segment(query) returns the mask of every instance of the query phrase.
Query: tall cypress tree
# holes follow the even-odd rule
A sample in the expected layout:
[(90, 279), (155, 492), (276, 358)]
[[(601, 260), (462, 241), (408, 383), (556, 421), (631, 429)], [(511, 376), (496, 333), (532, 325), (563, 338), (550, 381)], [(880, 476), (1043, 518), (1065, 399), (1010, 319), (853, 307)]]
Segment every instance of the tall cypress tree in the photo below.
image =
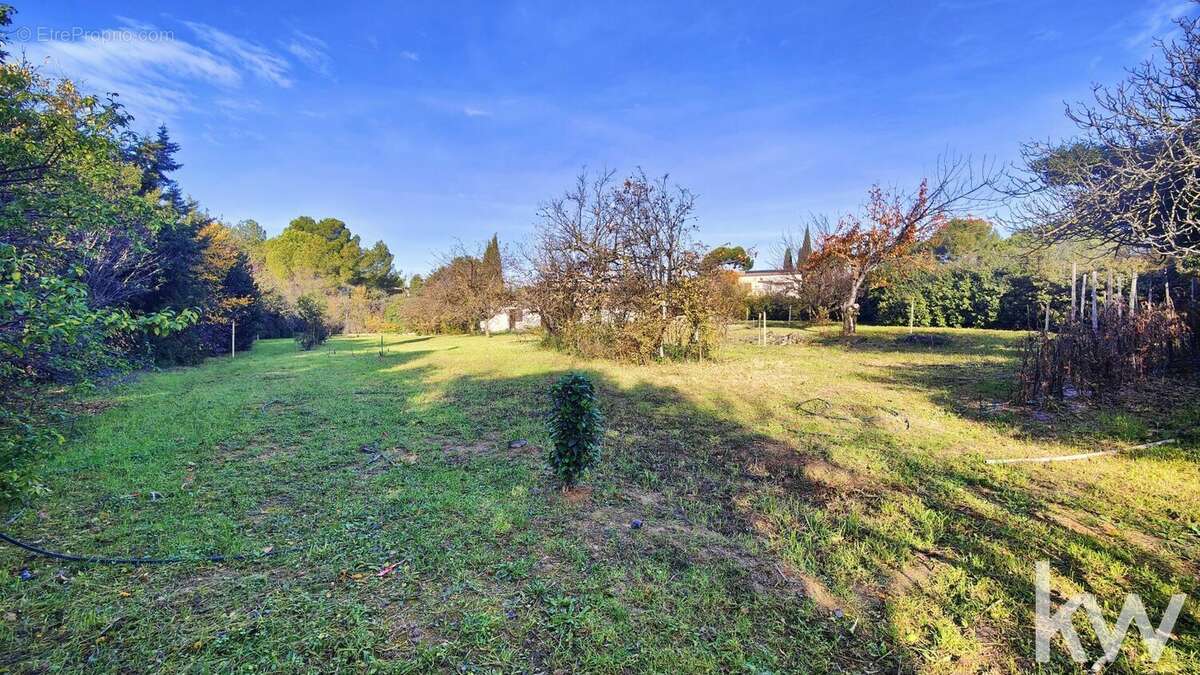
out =
[(798, 262), (802, 264), (812, 255), (813, 251), (811, 240), (810, 231), (808, 227), (806, 226), (805, 234), (803, 242), (798, 254)]
[[(503, 307), (507, 297), (504, 284), (502, 262), (498, 241), (498, 237), (494, 234), (485, 249), (480, 266), (482, 272), (476, 300), (479, 304), (482, 320), (487, 321), (499, 310)], [(490, 336), (490, 326), (485, 323), (485, 330)]]
[(793, 260), (791, 248), (789, 247), (785, 249), (783, 260), (783, 270), (787, 272), (792, 272), (795, 268)]
[(498, 237), (495, 233), (487, 245), (483, 257), (483, 264), (487, 274), (492, 282), (502, 286), (503, 284), (503, 273), (501, 256), (498, 241)]

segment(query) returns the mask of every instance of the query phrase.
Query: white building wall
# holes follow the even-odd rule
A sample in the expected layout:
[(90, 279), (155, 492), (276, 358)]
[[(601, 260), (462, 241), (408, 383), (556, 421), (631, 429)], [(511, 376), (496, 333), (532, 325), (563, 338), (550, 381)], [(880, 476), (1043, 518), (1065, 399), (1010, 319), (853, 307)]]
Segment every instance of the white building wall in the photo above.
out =
[[(541, 328), (541, 319), (538, 313), (523, 308), (511, 307), (502, 310), (488, 320), (480, 322), (479, 327), (481, 331), (499, 333), (512, 331), (519, 332), (532, 329)], [(519, 315), (516, 321), (513, 321), (514, 315)]]

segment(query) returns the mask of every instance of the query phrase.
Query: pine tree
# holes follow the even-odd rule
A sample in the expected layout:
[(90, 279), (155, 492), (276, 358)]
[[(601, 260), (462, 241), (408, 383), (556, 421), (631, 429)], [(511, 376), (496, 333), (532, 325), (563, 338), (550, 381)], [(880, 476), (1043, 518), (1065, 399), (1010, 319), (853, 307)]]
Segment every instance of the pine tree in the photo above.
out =
[(142, 169), (142, 195), (160, 189), (163, 201), (169, 204), (181, 215), (188, 212), (189, 206), (175, 180), (168, 175), (183, 167), (175, 159), (175, 155), (180, 149), (179, 145), (171, 140), (166, 125), (160, 125), (154, 139), (143, 138), (129, 151), (130, 159)]

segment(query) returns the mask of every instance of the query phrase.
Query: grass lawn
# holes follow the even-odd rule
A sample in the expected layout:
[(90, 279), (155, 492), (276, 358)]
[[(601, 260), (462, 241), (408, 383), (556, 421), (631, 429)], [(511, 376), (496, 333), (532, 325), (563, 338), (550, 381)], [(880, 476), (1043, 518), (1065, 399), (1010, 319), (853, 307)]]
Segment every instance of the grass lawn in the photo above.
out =
[[(1051, 559), (1058, 599), (1084, 590), (1094, 593), (1114, 621), (1127, 592), (1140, 592), (1156, 625), (1171, 593), (1190, 594), (1169, 648), (1156, 665), (1132, 637), (1113, 671), (1200, 671), (1200, 438), (1082, 463), (988, 466), (984, 458), (1080, 452), (1178, 435), (1200, 424), (1200, 401), (1186, 394), (1123, 411), (1072, 408), (1037, 416), (1003, 407), (1020, 335), (985, 331), (944, 331), (950, 342), (935, 346), (903, 341), (904, 331), (867, 328), (852, 342), (840, 342), (829, 329), (796, 330), (798, 344), (758, 346), (752, 329), (738, 328), (718, 362), (637, 366), (577, 360), (539, 348), (534, 337), (385, 337), (382, 357), (377, 336), (342, 337), (306, 354), (289, 341), (261, 341), (252, 352), (190, 368), (145, 375), (80, 402), (81, 417), (65, 448), (42, 462), (48, 493), (5, 513), (5, 532), (56, 550), (116, 556), (159, 556), (297, 550), (259, 560), (135, 567), (65, 564), (0, 547), (0, 671), (87, 670), (104, 671), (458, 671), (1013, 672), (1033, 670), (1033, 561)], [(602, 465), (578, 492), (564, 497), (545, 470), (542, 413), (549, 383), (572, 368), (594, 376), (609, 423)], [(1082, 611), (1075, 621), (1093, 660), (1101, 655)], [(1076, 672), (1059, 642), (1047, 672)]]

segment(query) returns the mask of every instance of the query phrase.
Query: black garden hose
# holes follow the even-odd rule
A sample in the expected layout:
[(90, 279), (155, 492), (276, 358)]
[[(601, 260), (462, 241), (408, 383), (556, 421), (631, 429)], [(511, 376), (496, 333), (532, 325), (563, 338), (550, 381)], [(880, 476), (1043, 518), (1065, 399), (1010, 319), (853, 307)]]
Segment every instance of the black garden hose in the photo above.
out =
[(274, 550), (251, 554), (226, 555), (222, 554), (209, 556), (195, 557), (139, 558), (112, 558), (97, 556), (84, 556), (60, 553), (41, 548), (16, 539), (0, 531), (0, 540), (13, 546), (44, 557), (71, 562), (117, 565), (141, 565), (236, 561), (260, 559), (294, 551), (297, 548)]

